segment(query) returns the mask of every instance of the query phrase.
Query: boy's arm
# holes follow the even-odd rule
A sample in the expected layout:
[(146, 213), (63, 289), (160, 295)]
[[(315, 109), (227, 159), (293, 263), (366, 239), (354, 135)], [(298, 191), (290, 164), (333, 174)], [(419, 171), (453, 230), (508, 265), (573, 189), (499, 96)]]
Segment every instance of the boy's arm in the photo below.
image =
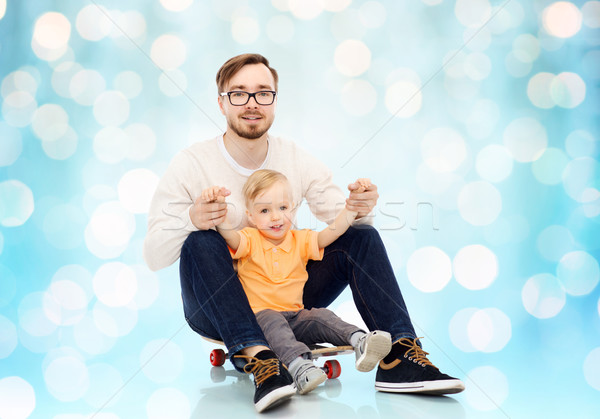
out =
[[(220, 223), (215, 225), (217, 232), (223, 237), (230, 248), (235, 251), (238, 249), (241, 239), (240, 233), (234, 229), (227, 218), (225, 216), (225, 220)], [(216, 202), (221, 197), (229, 196), (229, 192), (225, 187), (214, 186), (204, 190), (201, 195), (202, 199), (208, 202)]]
[[(357, 217), (358, 213), (357, 211), (350, 211), (346, 206), (337, 216), (333, 222), (324, 229), (318, 233), (318, 244), (319, 248), (324, 248), (334, 241), (347, 231)], [(363, 192), (371, 186), (370, 180), (365, 178), (360, 178), (355, 183), (359, 186), (356, 190), (357, 193)]]
[(321, 231), (318, 234), (318, 245), (320, 249), (327, 247), (328, 245), (332, 243), (343, 234), (344, 234), (355, 219), (358, 213), (349, 211), (348, 209), (344, 208), (337, 216), (333, 222)]
[(218, 232), (225, 240), (227, 244), (233, 251), (237, 251), (241, 240), (241, 232), (237, 231), (230, 226), (227, 221), (226, 221), (215, 227)]

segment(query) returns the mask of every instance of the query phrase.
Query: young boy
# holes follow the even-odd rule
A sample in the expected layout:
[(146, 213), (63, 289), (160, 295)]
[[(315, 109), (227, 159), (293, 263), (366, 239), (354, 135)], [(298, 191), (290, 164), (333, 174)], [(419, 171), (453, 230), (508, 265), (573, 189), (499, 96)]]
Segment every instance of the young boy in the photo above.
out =
[[(233, 258), (238, 260), (238, 274), (252, 308), (269, 344), (277, 355), (288, 368), (300, 394), (306, 394), (326, 380), (326, 374), (312, 363), (310, 350), (307, 345), (326, 342), (336, 345), (353, 345), (356, 355), (356, 368), (360, 371), (371, 371), (391, 350), (391, 337), (388, 332), (378, 331), (367, 333), (355, 326), (344, 322), (331, 311), (323, 308), (304, 309), (302, 302), (303, 287), (308, 277), (305, 265), (309, 259), (322, 260), (323, 249), (334, 241), (348, 229), (357, 214), (344, 208), (330, 226), (319, 232), (308, 230), (292, 230), (292, 214), (294, 207), (290, 185), (282, 173), (270, 170), (257, 170), (247, 180), (243, 189), (248, 219), (253, 226), (237, 231), (226, 222), (216, 226), (219, 233), (223, 236), (229, 247)], [(219, 185), (203, 190), (202, 198), (208, 201), (214, 201), (220, 196), (227, 196), (229, 191)], [(358, 183), (365, 189), (371, 185), (369, 179), (358, 179)]]

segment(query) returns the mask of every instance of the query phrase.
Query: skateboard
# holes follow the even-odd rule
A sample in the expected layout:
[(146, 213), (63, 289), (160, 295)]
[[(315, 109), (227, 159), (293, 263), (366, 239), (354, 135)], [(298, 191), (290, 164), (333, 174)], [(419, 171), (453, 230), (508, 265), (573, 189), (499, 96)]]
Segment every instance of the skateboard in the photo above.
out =
[[(354, 353), (354, 348), (351, 346), (337, 346), (315, 345), (309, 345), (312, 354), (313, 360), (323, 357), (331, 357), (339, 355)], [(321, 368), (326, 374), (328, 379), (334, 379), (339, 377), (341, 373), (341, 368), (340, 363), (334, 359), (332, 360), (327, 360)], [(229, 355), (222, 349), (213, 349), (210, 354), (210, 364), (216, 367), (223, 366)], [(224, 346), (224, 342), (207, 338), (203, 338), (206, 340), (213, 343)]]

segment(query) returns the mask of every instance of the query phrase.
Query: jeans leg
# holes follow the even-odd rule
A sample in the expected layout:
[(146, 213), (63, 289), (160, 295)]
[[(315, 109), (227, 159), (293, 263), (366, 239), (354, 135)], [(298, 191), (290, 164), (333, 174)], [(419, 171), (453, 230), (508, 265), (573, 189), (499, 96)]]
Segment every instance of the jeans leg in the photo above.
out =
[(370, 226), (350, 227), (347, 232), (325, 249), (323, 261), (309, 261), (307, 268), (309, 277), (304, 289), (303, 299), (305, 308), (326, 307), (333, 302), (346, 286), (350, 285), (355, 304), (369, 330), (382, 330), (390, 333), (394, 341), (402, 337), (416, 337), (414, 329), (402, 295), (382, 241), (376, 229)]
[(296, 316), (289, 320), (290, 326), (299, 341), (303, 342), (309, 345), (323, 343), (329, 343), (337, 346), (350, 345), (350, 338), (353, 333), (362, 331), (359, 327), (345, 322), (331, 311), (324, 308), (313, 308), (309, 310), (305, 309), (298, 312)]
[(180, 277), (185, 318), (192, 329), (203, 336), (223, 340), (231, 357), (244, 348), (259, 345), (268, 345), (249, 304), (246, 295), (234, 269), (231, 256), (224, 240), (215, 230), (191, 232), (183, 245), (180, 258)]
[(298, 357), (306, 354), (310, 357), (310, 349), (303, 343), (298, 341), (287, 320), (286, 315), (292, 315), (295, 313), (287, 312), (279, 312), (267, 309), (257, 313), (256, 317), (272, 349), (275, 353), (286, 366), (289, 366), (292, 361)]

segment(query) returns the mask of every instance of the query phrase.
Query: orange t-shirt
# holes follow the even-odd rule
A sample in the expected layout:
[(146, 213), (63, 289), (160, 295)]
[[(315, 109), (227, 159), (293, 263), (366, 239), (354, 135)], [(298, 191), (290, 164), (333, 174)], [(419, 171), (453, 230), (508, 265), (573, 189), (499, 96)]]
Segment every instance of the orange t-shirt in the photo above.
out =
[(297, 311), (303, 308), (302, 298), (304, 285), (308, 277), (306, 266), (307, 260), (322, 260), (323, 254), (323, 249), (319, 249), (317, 238), (319, 233), (311, 230), (290, 230), (281, 244), (276, 246), (264, 238), (256, 228), (247, 227), (241, 230), (241, 239), (237, 251), (230, 250), (233, 259), (238, 259), (238, 275), (248, 298), (251, 308), (255, 313), (267, 309), (272, 309), (278, 311)]

